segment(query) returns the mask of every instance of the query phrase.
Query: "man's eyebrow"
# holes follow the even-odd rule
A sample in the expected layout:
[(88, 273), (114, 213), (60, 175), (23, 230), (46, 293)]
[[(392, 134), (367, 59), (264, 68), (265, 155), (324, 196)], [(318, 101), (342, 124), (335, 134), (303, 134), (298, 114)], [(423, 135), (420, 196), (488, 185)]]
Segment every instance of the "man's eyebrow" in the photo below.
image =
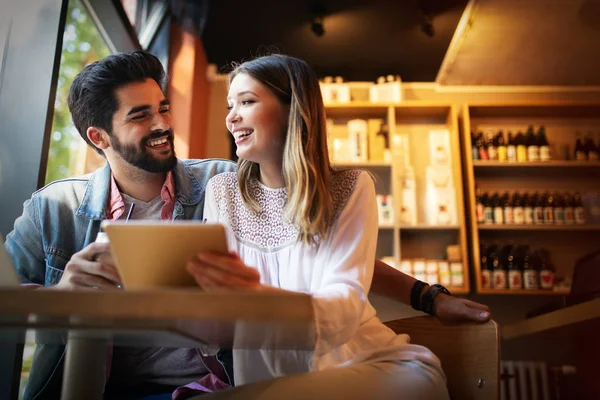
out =
[[(142, 106), (137, 106), (132, 108), (128, 113), (127, 116), (151, 109), (151, 105), (140, 105)], [(160, 102), (160, 106), (169, 106), (171, 102), (167, 99), (165, 99)]]
[(142, 106), (137, 106), (132, 108), (128, 113), (127, 116), (138, 113), (138, 112), (145, 111), (151, 109), (151, 106), (147, 105), (140, 105)]
[[(241, 96), (245, 94), (252, 94), (256, 96), (256, 95), (257, 94), (250, 90), (245, 90), (247, 91), (243, 91), (236, 94), (237, 97)], [(227, 100), (231, 100), (232, 97), (228, 95)]]

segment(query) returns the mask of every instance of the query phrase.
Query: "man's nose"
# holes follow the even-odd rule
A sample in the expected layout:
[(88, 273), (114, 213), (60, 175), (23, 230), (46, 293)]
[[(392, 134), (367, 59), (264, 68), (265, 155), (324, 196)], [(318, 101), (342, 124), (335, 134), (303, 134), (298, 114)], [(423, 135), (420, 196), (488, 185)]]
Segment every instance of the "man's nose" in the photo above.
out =
[(155, 114), (152, 125), (151, 129), (154, 131), (166, 131), (171, 129), (171, 120), (169, 116), (165, 114), (163, 114), (159, 112)]

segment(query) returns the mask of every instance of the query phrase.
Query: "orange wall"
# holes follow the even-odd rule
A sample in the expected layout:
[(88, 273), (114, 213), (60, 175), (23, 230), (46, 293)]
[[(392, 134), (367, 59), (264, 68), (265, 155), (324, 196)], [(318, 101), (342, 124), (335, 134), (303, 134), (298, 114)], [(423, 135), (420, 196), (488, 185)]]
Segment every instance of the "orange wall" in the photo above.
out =
[(179, 158), (206, 158), (207, 130), (207, 124), (210, 93), (210, 88), (207, 76), (207, 59), (201, 39), (184, 31), (174, 23), (171, 26), (171, 35), (169, 64), (169, 82), (167, 86), (167, 95), (170, 99), (175, 137), (175, 150)]

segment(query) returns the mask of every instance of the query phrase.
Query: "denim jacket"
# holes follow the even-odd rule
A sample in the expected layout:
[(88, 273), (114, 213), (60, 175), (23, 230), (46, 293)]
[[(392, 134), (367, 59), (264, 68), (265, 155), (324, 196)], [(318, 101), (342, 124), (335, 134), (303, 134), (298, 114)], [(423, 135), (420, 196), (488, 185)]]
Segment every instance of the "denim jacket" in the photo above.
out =
[[(22, 283), (49, 286), (55, 285), (60, 279), (67, 263), (73, 254), (95, 241), (101, 222), (106, 218), (106, 207), (110, 194), (111, 171), (108, 163), (89, 175), (56, 181), (35, 192), (29, 200), (25, 201), (23, 214), (15, 221), (14, 230), (6, 236), (5, 246), (17, 270)], [(179, 160), (173, 171), (176, 190), (176, 199), (173, 214), (173, 220), (202, 220), (203, 216), (205, 189), (208, 180), (216, 174), (235, 170), (235, 164), (225, 160)], [(62, 378), (62, 363), (64, 356), (64, 346), (56, 345), (37, 345), (29, 380), (24, 399), (57, 398), (60, 390)]]

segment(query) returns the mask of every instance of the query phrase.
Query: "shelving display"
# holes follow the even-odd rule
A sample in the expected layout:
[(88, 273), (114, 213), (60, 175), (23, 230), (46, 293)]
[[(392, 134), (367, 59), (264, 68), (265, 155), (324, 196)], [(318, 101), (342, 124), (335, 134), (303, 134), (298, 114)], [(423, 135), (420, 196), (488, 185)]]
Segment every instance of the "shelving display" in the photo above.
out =
[[(468, 262), (460, 154), (460, 139), (458, 129), (458, 113), (456, 107), (446, 103), (405, 102), (401, 104), (351, 103), (345, 104), (327, 104), (327, 127), (330, 156), (334, 166), (368, 169), (376, 178), (376, 188), (379, 206), (380, 227), (377, 256), (398, 269), (416, 260), (447, 263), (450, 272), (446, 275), (444, 267), (435, 271), (431, 268), (428, 276), (431, 282), (445, 281), (447, 275), (455, 278), (447, 283), (455, 294), (468, 293), (469, 283)], [(404, 268), (407, 273), (418, 276), (421, 272), (417, 261), (417, 270)]]
[[(470, 254), (476, 282), (476, 292), (486, 294), (567, 294), (575, 261), (600, 248), (600, 164), (597, 160), (600, 149), (600, 142), (596, 143), (593, 132), (597, 132), (600, 125), (600, 103), (587, 103), (534, 102), (517, 104), (487, 104), (465, 105), (461, 114), (464, 164), (470, 233)], [(552, 273), (562, 284), (550, 287), (546, 279), (549, 273), (543, 269), (552, 265)], [(529, 261), (524, 269), (523, 254), (528, 254)], [(537, 285), (527, 278), (537, 278)], [(552, 262), (548, 262), (551, 252)], [(580, 132), (587, 132), (584, 137)]]

